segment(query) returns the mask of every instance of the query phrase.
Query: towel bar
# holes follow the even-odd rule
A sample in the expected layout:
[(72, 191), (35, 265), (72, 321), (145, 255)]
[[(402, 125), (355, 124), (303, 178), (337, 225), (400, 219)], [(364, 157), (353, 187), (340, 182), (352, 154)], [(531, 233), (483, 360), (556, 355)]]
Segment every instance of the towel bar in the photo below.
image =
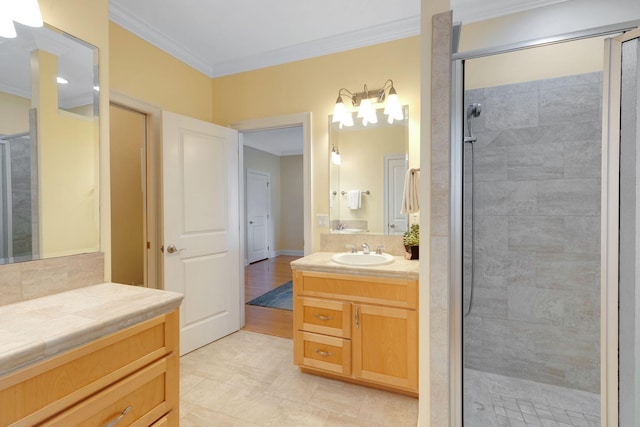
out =
[[(370, 195), (370, 191), (368, 190), (364, 191), (361, 192), (361, 193), (366, 195)], [(347, 193), (346, 191), (341, 191), (341, 193), (344, 197)]]

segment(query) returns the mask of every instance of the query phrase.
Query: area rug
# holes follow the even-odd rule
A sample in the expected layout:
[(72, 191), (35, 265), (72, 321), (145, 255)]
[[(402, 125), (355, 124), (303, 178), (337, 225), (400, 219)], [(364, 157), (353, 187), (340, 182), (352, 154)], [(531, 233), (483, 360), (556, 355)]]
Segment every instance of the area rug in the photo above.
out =
[(247, 304), (272, 308), (287, 310), (292, 311), (292, 281), (290, 281), (248, 302)]

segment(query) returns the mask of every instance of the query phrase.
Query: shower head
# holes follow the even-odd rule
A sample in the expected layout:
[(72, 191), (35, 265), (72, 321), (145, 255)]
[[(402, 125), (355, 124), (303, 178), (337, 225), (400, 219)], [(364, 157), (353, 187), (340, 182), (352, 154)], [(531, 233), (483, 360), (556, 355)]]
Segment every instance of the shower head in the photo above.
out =
[(482, 105), (479, 103), (473, 103), (469, 105), (468, 105), (467, 109), (466, 114), (467, 119), (472, 118), (476, 118), (480, 116), (482, 108)]

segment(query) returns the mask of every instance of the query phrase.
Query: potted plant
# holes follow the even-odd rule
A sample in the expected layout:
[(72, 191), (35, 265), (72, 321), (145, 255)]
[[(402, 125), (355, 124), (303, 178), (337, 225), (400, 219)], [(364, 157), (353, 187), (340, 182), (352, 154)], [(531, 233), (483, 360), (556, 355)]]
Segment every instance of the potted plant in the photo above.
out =
[(404, 233), (403, 238), (403, 242), (407, 253), (406, 256), (407, 259), (419, 259), (419, 224), (413, 224), (408, 231)]

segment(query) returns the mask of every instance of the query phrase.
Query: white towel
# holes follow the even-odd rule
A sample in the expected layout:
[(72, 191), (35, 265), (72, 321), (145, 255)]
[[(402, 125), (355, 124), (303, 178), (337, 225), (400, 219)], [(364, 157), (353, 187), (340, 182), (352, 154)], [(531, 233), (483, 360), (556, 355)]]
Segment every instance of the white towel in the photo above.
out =
[(400, 213), (403, 215), (416, 213), (420, 211), (419, 202), (420, 180), (420, 171), (416, 169), (410, 169), (406, 172), (403, 196), (402, 205)]
[(348, 209), (355, 210), (360, 209), (361, 205), (361, 191), (359, 190), (352, 190), (347, 192), (347, 205)]

